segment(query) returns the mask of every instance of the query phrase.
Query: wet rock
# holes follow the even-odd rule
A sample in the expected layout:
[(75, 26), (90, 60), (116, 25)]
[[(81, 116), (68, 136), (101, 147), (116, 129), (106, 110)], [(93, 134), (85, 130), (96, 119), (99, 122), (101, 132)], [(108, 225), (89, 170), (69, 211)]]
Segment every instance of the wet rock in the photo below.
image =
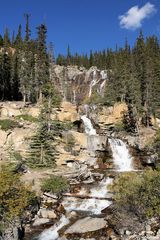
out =
[(65, 231), (65, 234), (82, 233), (92, 232), (102, 229), (106, 227), (106, 221), (102, 218), (95, 218), (87, 217), (82, 219), (81, 219), (77, 221), (72, 225)]

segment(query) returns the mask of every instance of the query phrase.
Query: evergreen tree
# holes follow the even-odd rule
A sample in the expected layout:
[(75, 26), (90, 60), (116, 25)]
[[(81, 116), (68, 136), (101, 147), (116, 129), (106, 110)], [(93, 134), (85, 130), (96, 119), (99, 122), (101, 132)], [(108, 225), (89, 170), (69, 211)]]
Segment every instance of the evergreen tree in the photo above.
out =
[(43, 167), (54, 166), (55, 162), (56, 152), (54, 144), (54, 126), (52, 125), (51, 116), (53, 109), (53, 107), (58, 106), (60, 103), (60, 99), (58, 95), (57, 95), (51, 82), (48, 82), (47, 84), (43, 86), (42, 92), (43, 96), (43, 104), (39, 118), (39, 126), (38, 130), (36, 134), (32, 139), (30, 146), (28, 161), (31, 167)]
[(11, 77), (10, 79), (11, 73), (10, 75), (11, 67), (11, 60), (10, 55), (6, 51), (5, 48), (2, 52), (1, 63), (1, 95), (2, 93), (1, 98), (3, 100), (12, 100), (11, 97)]
[(26, 33), (25, 37), (25, 41), (28, 42), (30, 39), (31, 31), (29, 27), (29, 20), (30, 14), (24, 14), (24, 15), (26, 19), (26, 26), (25, 33)]
[(10, 37), (9, 36), (9, 31), (7, 27), (5, 30), (3, 42), (4, 47), (7, 48), (11, 45)]
[(93, 60), (93, 54), (91, 49), (90, 54), (89, 61), (89, 65), (90, 67), (94, 65)]
[(22, 28), (21, 23), (18, 28), (18, 31), (15, 41), (14, 45), (15, 44), (16, 49), (21, 49), (22, 47), (23, 42), (22, 37)]
[(67, 66), (70, 65), (71, 65), (71, 54), (69, 44), (67, 48), (67, 53), (66, 62)]
[(0, 35), (0, 47), (4, 46), (3, 45), (3, 38), (1, 34)]
[(37, 47), (36, 57), (35, 64), (35, 79), (37, 95), (37, 100), (39, 99), (40, 102), (42, 102), (42, 88), (45, 83), (49, 80), (49, 62), (47, 54), (46, 41), (46, 37), (47, 29), (45, 25), (43, 24), (42, 24), (38, 27), (37, 28), (38, 32)]
[(11, 93), (12, 99), (17, 101), (22, 99), (20, 98), (22, 97), (20, 91), (20, 81), (18, 73), (18, 54), (17, 52), (12, 56), (11, 61)]

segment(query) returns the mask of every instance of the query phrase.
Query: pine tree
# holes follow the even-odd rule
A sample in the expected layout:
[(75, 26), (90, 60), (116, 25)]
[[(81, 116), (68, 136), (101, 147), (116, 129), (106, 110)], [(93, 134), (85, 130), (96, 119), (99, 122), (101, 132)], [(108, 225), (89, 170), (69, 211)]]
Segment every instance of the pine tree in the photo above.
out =
[(93, 54), (91, 49), (90, 54), (89, 61), (89, 65), (91, 68), (94, 64), (93, 59)]
[(70, 65), (71, 65), (71, 60), (72, 62), (71, 58), (71, 54), (69, 44), (67, 48), (67, 53), (66, 62), (67, 66)]
[(22, 99), (20, 98), (22, 97), (20, 91), (19, 93), (20, 87), (20, 81), (18, 73), (18, 54), (16, 51), (15, 54), (12, 56), (11, 61), (11, 93), (12, 99), (17, 101)]
[(41, 125), (38, 130), (36, 134), (31, 140), (29, 155), (27, 160), (28, 164), (32, 167), (45, 167), (54, 166), (55, 164), (55, 149), (53, 145), (53, 142), (45, 126)]
[(15, 45), (16, 49), (21, 49), (22, 47), (23, 42), (22, 37), (22, 28), (21, 23), (18, 28), (18, 32), (16, 37), (14, 45)]
[(0, 47), (4, 46), (3, 45), (3, 38), (1, 34), (0, 36)]
[(10, 37), (9, 36), (9, 31), (7, 27), (5, 30), (3, 42), (4, 47), (7, 48), (11, 45)]
[(1, 92), (2, 90), (1, 95), (2, 93), (1, 98), (3, 100), (12, 100), (11, 95), (11, 83), (10, 79), (11, 63), (11, 59), (8, 53), (5, 49), (2, 51), (1, 64)]
[(26, 19), (26, 26), (25, 33), (26, 33), (25, 37), (25, 41), (28, 42), (30, 39), (31, 31), (29, 27), (29, 20), (30, 14), (24, 14), (24, 15)]
[(37, 101), (39, 100), (41, 103), (42, 101), (42, 88), (45, 83), (49, 80), (49, 63), (47, 54), (46, 41), (46, 37), (47, 29), (45, 25), (43, 24), (41, 24), (38, 28), (37, 26), (38, 34), (37, 45), (37, 49), (35, 63), (35, 79), (37, 95)]
[(51, 82), (43, 86), (42, 92), (43, 96), (43, 104), (39, 118), (39, 126), (38, 130), (36, 134), (32, 139), (30, 146), (28, 161), (31, 167), (45, 167), (54, 166), (55, 162), (56, 152), (54, 144), (54, 126), (52, 126), (51, 116), (53, 109), (53, 107), (58, 106), (60, 103), (60, 99), (55, 90)]

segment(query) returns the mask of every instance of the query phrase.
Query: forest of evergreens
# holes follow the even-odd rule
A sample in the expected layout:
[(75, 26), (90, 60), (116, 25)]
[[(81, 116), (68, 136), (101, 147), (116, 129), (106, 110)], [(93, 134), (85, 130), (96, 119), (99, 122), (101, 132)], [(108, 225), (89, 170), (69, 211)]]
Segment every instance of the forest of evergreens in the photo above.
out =
[(134, 46), (132, 47), (126, 42), (124, 48), (116, 48), (116, 50), (108, 49), (102, 51), (94, 52), (90, 51), (89, 55), (72, 54), (69, 47), (67, 48), (67, 52), (66, 56), (59, 54), (55, 60), (53, 50), (53, 46), (51, 43), (48, 48), (46, 39), (47, 33), (47, 28), (44, 23), (37, 27), (37, 39), (31, 39), (31, 32), (29, 24), (29, 16), (27, 13), (26, 16), (25, 36), (22, 38), (22, 26), (19, 24), (18, 33), (10, 38), (9, 30), (5, 29), (4, 36), (0, 35), (0, 97), (1, 101), (10, 100), (20, 100), (36, 102), (42, 99), (43, 86), (49, 82), (54, 86), (54, 79), (51, 71), (53, 64), (57, 64), (66, 66), (73, 65), (83, 66), (89, 68), (92, 66), (96, 66), (100, 69), (108, 69), (108, 83), (107, 81), (103, 103), (111, 105), (118, 101), (126, 101), (130, 111), (130, 118), (134, 118), (134, 115), (144, 115), (144, 119), (145, 126), (149, 124), (150, 115), (159, 116), (160, 98), (160, 46), (158, 38), (155, 36), (151, 36), (144, 39), (142, 31), (141, 31), (135, 42)]
[[(36, 39), (31, 38), (30, 19), (30, 15), (25, 13), (25, 18), (26, 22), (24, 32), (21, 23), (18, 28), (18, 32), (11, 37), (9, 29), (5, 29), (4, 34), (0, 34), (0, 101), (19, 101), (35, 103), (40, 103), (40, 113), (38, 117), (25, 114), (7, 119), (0, 119), (0, 129), (3, 131), (8, 131), (6, 139), (14, 128), (25, 127), (24, 119), (30, 123), (25, 124), (35, 123), (36, 127), (35, 133), (32, 137), (28, 138), (30, 142), (24, 156), (13, 148), (8, 153), (10, 164), (2, 167), (0, 177), (0, 239), (6, 239), (6, 230), (31, 222), (39, 209), (42, 200), (33, 192), (31, 186), (25, 185), (21, 180), (21, 175), (18, 171), (19, 166), (26, 165), (26, 168), (35, 169), (54, 169), (50, 178), (43, 179), (41, 186), (41, 192), (57, 194), (57, 204), (63, 191), (69, 191), (69, 187), (68, 180), (60, 176), (53, 176), (57, 160), (63, 149), (67, 157), (70, 156), (79, 157), (80, 152), (84, 150), (81, 146), (79, 150), (72, 150), (73, 146), (79, 146), (70, 132), (68, 135), (69, 129), (74, 130), (73, 123), (66, 120), (63, 122), (52, 118), (55, 113), (55, 107), (59, 107), (62, 99), (61, 93), (57, 91), (56, 81), (54, 73), (54, 64), (66, 67), (74, 65), (88, 69), (94, 65), (101, 70), (107, 70), (107, 79), (103, 97), (94, 92), (88, 101), (88, 96), (77, 103), (77, 113), (80, 104), (91, 103), (101, 105), (112, 106), (117, 102), (126, 102), (128, 109), (124, 114), (122, 122), (115, 123), (113, 127), (109, 125), (109, 130), (118, 132), (116, 125), (120, 124), (120, 131), (125, 130), (131, 133), (137, 133), (142, 124), (147, 127), (152, 124), (151, 118), (156, 117), (160, 118), (160, 43), (158, 37), (154, 36), (144, 37), (141, 30), (133, 46), (126, 41), (123, 48), (116, 47), (115, 50), (107, 49), (100, 51), (90, 51), (90, 54), (72, 54), (69, 45), (65, 55), (59, 54), (56, 58), (54, 55), (53, 43), (47, 44), (47, 27), (44, 23), (39, 25), (36, 29), (37, 35)], [(160, 180), (159, 162), (160, 156), (160, 131), (158, 130), (153, 141), (146, 148), (148, 152), (155, 152), (155, 165), (147, 165), (155, 168), (144, 172), (138, 171), (124, 174), (120, 176), (119, 171), (117, 179), (114, 175), (114, 183), (111, 189), (114, 194), (115, 215), (118, 220), (131, 214), (141, 222), (154, 217), (159, 217), (160, 211), (160, 192), (159, 188)], [(139, 146), (135, 145), (135, 150), (140, 151)], [(64, 73), (64, 79), (66, 83), (68, 79)], [(67, 163), (72, 162), (72, 160), (65, 159)], [(80, 174), (77, 179), (81, 183)], [(47, 208), (52, 207), (52, 204), (48, 204)], [(110, 153), (105, 148), (105, 154)], [(18, 122), (19, 118), (22, 122), (22, 125)], [(5, 139), (4, 147), (8, 141)], [(35, 180), (31, 183), (35, 186)], [(67, 137), (65, 141), (65, 133)], [(106, 167), (110, 166), (110, 162)]]

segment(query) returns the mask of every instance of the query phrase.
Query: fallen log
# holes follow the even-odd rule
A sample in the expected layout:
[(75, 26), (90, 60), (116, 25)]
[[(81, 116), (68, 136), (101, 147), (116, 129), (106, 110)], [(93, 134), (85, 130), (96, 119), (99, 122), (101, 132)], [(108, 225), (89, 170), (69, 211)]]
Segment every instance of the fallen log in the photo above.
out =
[(111, 201), (114, 199), (111, 197), (100, 197), (85, 195), (80, 195), (72, 193), (65, 193), (61, 195), (64, 197), (72, 197), (84, 199), (90, 199), (105, 200)]
[(57, 200), (58, 200), (58, 196), (45, 192), (44, 191), (43, 195), (50, 198)]

